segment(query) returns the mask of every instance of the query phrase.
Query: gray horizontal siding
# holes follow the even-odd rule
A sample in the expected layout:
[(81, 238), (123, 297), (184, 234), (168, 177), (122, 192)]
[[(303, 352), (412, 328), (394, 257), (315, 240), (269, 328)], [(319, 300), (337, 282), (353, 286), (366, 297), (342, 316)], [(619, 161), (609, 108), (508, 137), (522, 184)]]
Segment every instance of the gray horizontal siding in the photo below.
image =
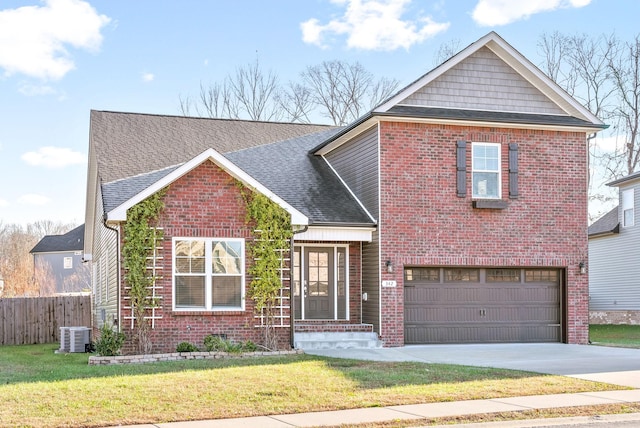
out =
[(352, 141), (337, 148), (325, 156), (329, 163), (374, 218), (377, 220), (379, 211), (378, 206), (378, 138), (377, 125), (361, 134)]
[(374, 331), (380, 333), (380, 301), (379, 250), (379, 234), (376, 230), (372, 235), (372, 242), (368, 243), (363, 243), (362, 250), (362, 291), (368, 295), (367, 301), (363, 301), (362, 308), (362, 322), (374, 325)]
[[(620, 233), (612, 235), (589, 239), (589, 277), (590, 311), (640, 310), (640, 185), (636, 185), (634, 194), (635, 222), (634, 226), (625, 228), (620, 226)], [(624, 187), (619, 189), (621, 192), (630, 187)], [(622, 208), (618, 213), (622, 217)]]
[(552, 102), (542, 93), (509, 66), (489, 49), (485, 47), (479, 50), (464, 61), (455, 66), (423, 88), (400, 103), (408, 105), (498, 111), (551, 114), (565, 114), (565, 112)]

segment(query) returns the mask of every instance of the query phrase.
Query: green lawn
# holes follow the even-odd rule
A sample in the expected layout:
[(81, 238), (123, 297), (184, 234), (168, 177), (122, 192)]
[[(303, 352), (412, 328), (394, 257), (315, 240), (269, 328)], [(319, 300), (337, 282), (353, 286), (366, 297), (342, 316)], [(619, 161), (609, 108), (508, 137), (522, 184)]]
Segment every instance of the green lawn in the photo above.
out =
[(333, 359), (304, 355), (218, 360), (202, 360), (134, 365), (88, 366), (88, 354), (53, 354), (58, 345), (0, 346), (0, 426), (97, 426), (222, 418), (446, 401), (525, 395), (579, 392), (622, 388), (570, 378), (505, 370), (459, 366), (412, 363), (388, 363)]
[(640, 325), (590, 325), (589, 333), (589, 337), (592, 344), (607, 346), (623, 347), (640, 348)]

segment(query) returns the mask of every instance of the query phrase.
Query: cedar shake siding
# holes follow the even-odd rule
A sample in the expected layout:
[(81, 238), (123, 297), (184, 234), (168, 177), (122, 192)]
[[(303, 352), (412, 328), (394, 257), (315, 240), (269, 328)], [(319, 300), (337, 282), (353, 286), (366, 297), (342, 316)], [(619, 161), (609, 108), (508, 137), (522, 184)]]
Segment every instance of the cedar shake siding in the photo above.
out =
[[(584, 133), (429, 125), (408, 123), (380, 122), (381, 214), (379, 224), (381, 260), (392, 260), (395, 273), (383, 271), (381, 280), (396, 280), (397, 287), (382, 289), (382, 324), (381, 337), (386, 346), (403, 346), (403, 267), (408, 266), (441, 266), (550, 267), (566, 269), (565, 338), (569, 343), (588, 343), (588, 275), (578, 275), (578, 264), (587, 259), (587, 197), (586, 193), (587, 147)], [(473, 207), (470, 186), (471, 175), (467, 174), (467, 192), (465, 197), (457, 197), (456, 141), (500, 143), (501, 147), (502, 200), (507, 206), (503, 209), (479, 209)], [(517, 143), (519, 148), (519, 198), (509, 199), (509, 143)], [(466, 150), (467, 171), (471, 171), (471, 150)]]

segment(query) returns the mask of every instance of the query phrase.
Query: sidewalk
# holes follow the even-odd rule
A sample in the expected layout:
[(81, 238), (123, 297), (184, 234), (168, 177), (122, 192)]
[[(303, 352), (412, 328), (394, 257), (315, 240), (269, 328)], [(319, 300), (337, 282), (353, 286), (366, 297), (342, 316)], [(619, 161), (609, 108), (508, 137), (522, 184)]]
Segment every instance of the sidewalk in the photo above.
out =
[[(516, 411), (562, 407), (640, 402), (640, 390), (630, 390), (516, 397), (466, 401), (395, 406), (346, 410), (240, 418), (141, 425), (135, 425), (136, 428), (281, 428), (336, 426), (343, 424), (351, 424), (422, 419), (427, 418), (458, 416), (487, 413)], [(622, 415), (626, 417), (634, 417), (640, 420), (640, 413), (632, 416)], [(551, 425), (553, 420), (544, 420), (546, 426)], [(509, 425), (502, 426), (514, 426), (515, 421), (511, 421)], [(529, 424), (519, 426), (537, 426)]]

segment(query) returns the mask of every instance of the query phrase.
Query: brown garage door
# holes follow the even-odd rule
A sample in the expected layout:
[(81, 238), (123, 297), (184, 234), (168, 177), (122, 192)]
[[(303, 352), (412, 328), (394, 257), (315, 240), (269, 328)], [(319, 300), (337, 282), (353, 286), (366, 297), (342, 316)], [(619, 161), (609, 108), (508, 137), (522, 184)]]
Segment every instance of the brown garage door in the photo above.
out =
[(405, 344), (451, 343), (542, 342), (559, 342), (561, 338), (561, 312), (560, 291), (561, 271), (556, 269), (529, 269), (499, 268), (468, 269), (429, 267), (405, 268)]

